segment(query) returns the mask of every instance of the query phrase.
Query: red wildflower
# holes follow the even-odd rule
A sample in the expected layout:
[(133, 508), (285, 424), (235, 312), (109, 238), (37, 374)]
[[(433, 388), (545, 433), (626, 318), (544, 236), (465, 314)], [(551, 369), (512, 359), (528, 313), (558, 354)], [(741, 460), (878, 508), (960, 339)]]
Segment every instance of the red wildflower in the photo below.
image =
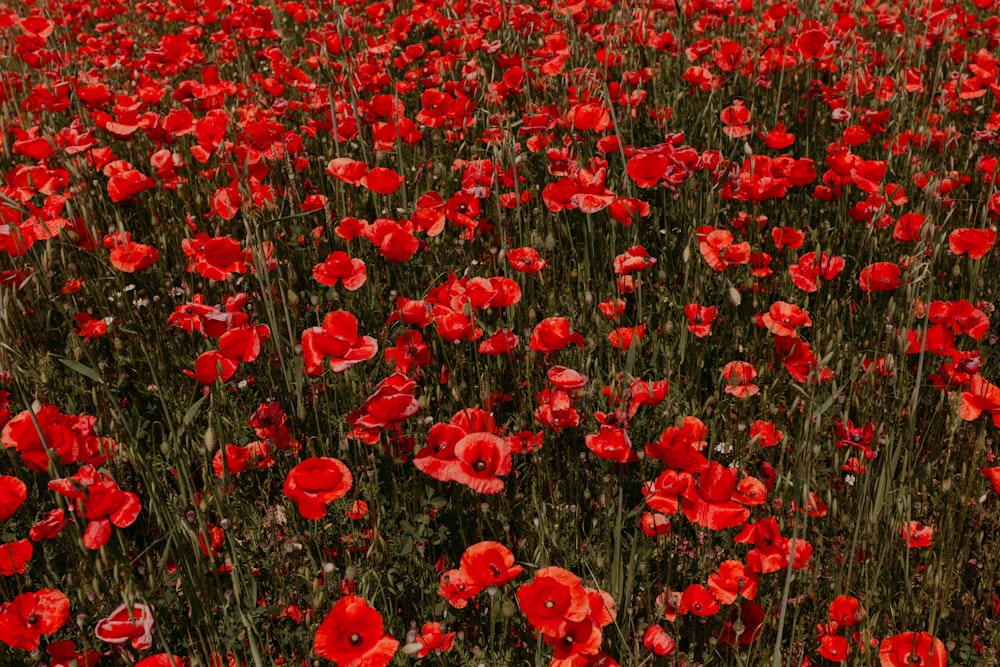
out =
[(464, 436), (455, 444), (454, 453), (457, 465), (452, 469), (452, 480), (467, 486), (480, 493), (493, 494), (501, 492), (505, 483), (497, 477), (509, 474), (512, 468), (510, 445), (507, 440), (491, 433), (475, 432)]
[(925, 632), (916, 633), (912, 632), (907, 632), (883, 639), (880, 646), (879, 655), (880, 662), (882, 667), (945, 667), (947, 663), (947, 656), (944, 644), (941, 640)]
[(537, 250), (529, 247), (521, 247), (509, 251), (506, 256), (508, 262), (515, 271), (531, 274), (539, 273), (548, 263), (548, 260), (542, 260)]
[(626, 430), (619, 426), (602, 424), (597, 434), (585, 434), (585, 445), (596, 455), (601, 458), (622, 463), (634, 462), (639, 459), (633, 450)]
[(997, 234), (993, 230), (987, 229), (983, 230), (972, 228), (964, 228), (953, 231), (949, 236), (949, 248), (952, 253), (958, 255), (967, 253), (971, 259), (981, 259), (992, 248), (996, 240)]
[(638, 340), (642, 339), (645, 333), (645, 329), (644, 325), (639, 325), (635, 327), (621, 327), (614, 330), (609, 334), (608, 339), (611, 344), (616, 348), (622, 350), (628, 350), (632, 347), (633, 343), (637, 344)]
[(532, 581), (519, 587), (516, 594), (521, 611), (526, 615), (529, 623), (538, 631), (549, 636), (558, 636), (566, 622), (575, 622), (584, 620), (590, 612), (589, 597), (580, 580), (576, 575), (560, 567), (552, 566), (539, 570)]
[(303, 518), (315, 520), (322, 519), (327, 511), (326, 504), (345, 496), (352, 486), (354, 478), (347, 466), (337, 459), (326, 457), (312, 457), (303, 461), (290, 470), (284, 482), (283, 492), (285, 496), (296, 503)]
[(911, 521), (901, 527), (900, 533), (910, 548), (925, 548), (930, 547), (933, 537), (934, 529), (917, 521)]
[(307, 375), (314, 377), (322, 375), (324, 358), (330, 357), (330, 365), (334, 372), (343, 372), (355, 364), (372, 358), (378, 352), (378, 344), (374, 338), (366, 336), (359, 336), (357, 319), (350, 312), (339, 310), (328, 313), (324, 318), (322, 325), (308, 329), (302, 333), (302, 346)]
[(582, 347), (585, 341), (581, 334), (575, 332), (571, 333), (569, 317), (550, 317), (542, 320), (534, 329), (529, 340), (529, 346), (531, 350), (542, 352), (547, 355), (562, 349), (572, 343)]
[(376, 167), (368, 171), (366, 175), (361, 178), (360, 183), (363, 186), (379, 194), (388, 195), (392, 194), (398, 190), (405, 179), (392, 169)]
[(613, 264), (615, 273), (621, 275), (643, 271), (652, 266), (657, 262), (656, 258), (650, 257), (647, 250), (642, 246), (634, 246), (629, 249), (615, 258)]
[(195, 361), (194, 371), (183, 369), (184, 374), (191, 378), (195, 379), (201, 384), (211, 384), (218, 380), (226, 382), (233, 376), (238, 366), (238, 362), (225, 356), (218, 350), (213, 350), (201, 354)]
[(473, 586), (484, 589), (494, 586), (501, 586), (510, 582), (523, 572), (523, 567), (515, 563), (514, 556), (508, 548), (499, 542), (485, 541), (473, 545), (467, 548), (461, 557), (460, 568), (466, 580)]
[(643, 638), (643, 644), (646, 650), (657, 656), (666, 657), (670, 655), (674, 652), (676, 645), (674, 641), (659, 624), (649, 626), (644, 633)]
[(748, 600), (755, 599), (758, 585), (758, 575), (745, 566), (742, 562), (734, 560), (726, 560), (721, 563), (717, 572), (709, 575), (708, 580), (708, 587), (716, 599), (722, 604), (731, 604), (740, 596)]
[(833, 662), (843, 662), (847, 657), (849, 649), (849, 644), (846, 638), (839, 635), (822, 633), (819, 639), (821, 645), (816, 651), (824, 658)]
[(382, 616), (358, 596), (349, 595), (340, 599), (321, 623), (314, 636), (314, 651), (322, 658), (336, 662), (339, 667), (383, 667), (391, 661), (400, 643), (385, 633)]
[(860, 603), (857, 599), (851, 596), (843, 595), (839, 595), (830, 603), (829, 614), (830, 618), (842, 627), (849, 627), (859, 622), (864, 619), (865, 615)]
[(692, 584), (685, 589), (682, 595), (678, 613), (682, 614), (691, 613), (697, 616), (705, 617), (714, 615), (721, 609), (719, 604), (712, 595), (709, 589), (699, 584)]
[(242, 248), (238, 241), (227, 236), (210, 238), (206, 233), (198, 233), (194, 239), (183, 239), (181, 245), (188, 262), (187, 271), (195, 270), (203, 277), (210, 280), (225, 280), (234, 273), (245, 274), (247, 266), (247, 254)]
[(743, 361), (732, 361), (727, 363), (723, 369), (723, 375), (727, 382), (725, 389), (726, 392), (738, 398), (747, 398), (756, 395), (759, 391), (759, 387), (751, 382), (757, 377), (757, 371), (753, 365)]
[(358, 258), (351, 258), (345, 251), (334, 251), (328, 255), (324, 262), (313, 266), (313, 278), (322, 285), (333, 286), (341, 281), (345, 289), (352, 291), (359, 289), (366, 281), (367, 275), (365, 262)]
[(990, 412), (994, 426), (1000, 427), (1000, 388), (985, 379), (977, 373), (971, 377), (969, 391), (962, 392), (962, 397), (958, 413), (963, 420), (972, 421), (976, 419), (984, 412)]
[(717, 271), (721, 271), (731, 266), (749, 263), (750, 251), (750, 246), (748, 242), (734, 243), (732, 234), (725, 230), (716, 230), (712, 229), (703, 237), (699, 237), (699, 250), (711, 268)]
[(401, 649), (405, 654), (414, 656), (418, 659), (425, 657), (432, 651), (448, 651), (453, 648), (456, 636), (455, 632), (444, 633), (439, 623), (429, 621), (422, 626), (420, 634), (416, 636), (415, 641), (408, 643)]
[(160, 653), (143, 659), (136, 663), (134, 667), (188, 667), (189, 663), (188, 659), (180, 656), (164, 653)]
[(902, 286), (900, 265), (889, 262), (876, 262), (864, 268), (859, 276), (859, 285), (862, 290), (867, 292), (890, 291)]
[(27, 487), (25, 483), (16, 477), (5, 475), (0, 476), (0, 522), (4, 521), (14, 514), (21, 505), (27, 499)]
[(33, 651), (39, 647), (41, 635), (53, 634), (63, 626), (69, 617), (69, 598), (59, 590), (43, 589), (36, 591), (19, 594), (10, 602), (0, 607), (0, 639), (10, 647)]
[(141, 510), (141, 502), (137, 494), (121, 490), (110, 476), (88, 464), (83, 466), (71, 477), (51, 480), (48, 484), (49, 489), (58, 493), (73, 502), (78, 515), (88, 521), (82, 540), (87, 549), (96, 550), (105, 545), (110, 538), (112, 525), (121, 528), (125, 528), (133, 524)]
[(17, 541), (4, 544), (0, 544), (0, 575), (11, 576), (15, 574), (23, 574), (28, 563), (31, 559), (33, 554), (33, 546), (31, 541), (27, 539), (23, 539)]
[(137, 602), (130, 606), (123, 603), (118, 607), (107, 617), (99, 621), (95, 628), (95, 634), (100, 640), (113, 644), (122, 644), (128, 642), (136, 649), (143, 650), (152, 647), (153, 607)]
[(700, 339), (711, 335), (711, 327), (714, 320), (718, 313), (718, 308), (714, 306), (708, 307), (697, 304), (689, 304), (684, 307), (684, 313), (688, 320), (688, 331)]
[(990, 483), (995, 493), (1000, 494), (1000, 467), (986, 467), (981, 469), (982, 474), (985, 476)]
[(811, 252), (800, 257), (797, 265), (789, 266), (789, 273), (794, 284), (800, 289), (808, 293), (816, 292), (821, 281), (830, 281), (840, 274), (845, 265), (844, 257), (831, 257), (824, 253)]
[(781, 301), (777, 301), (772, 304), (768, 312), (760, 316), (761, 323), (774, 335), (781, 336), (797, 337), (796, 327), (803, 326), (807, 327), (812, 325), (809, 313), (796, 305)]
[(777, 445), (783, 439), (783, 433), (775, 427), (773, 423), (761, 420), (755, 420), (751, 426), (750, 431), (750, 436), (751, 440), (755, 440), (761, 447), (769, 447)]

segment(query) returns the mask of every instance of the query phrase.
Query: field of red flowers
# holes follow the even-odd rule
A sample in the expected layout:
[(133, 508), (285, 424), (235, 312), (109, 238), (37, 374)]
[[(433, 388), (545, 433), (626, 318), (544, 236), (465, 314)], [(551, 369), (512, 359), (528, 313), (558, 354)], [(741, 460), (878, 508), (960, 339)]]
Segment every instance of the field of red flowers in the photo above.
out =
[(998, 350), (1000, 176), (1000, 5), (997, 0), (523, 0), (9, 0), (0, 6), (0, 394), (0, 665), (190, 667), (449, 665), (797, 667), (832, 663), (888, 667), (1000, 664), (1000, 356)]

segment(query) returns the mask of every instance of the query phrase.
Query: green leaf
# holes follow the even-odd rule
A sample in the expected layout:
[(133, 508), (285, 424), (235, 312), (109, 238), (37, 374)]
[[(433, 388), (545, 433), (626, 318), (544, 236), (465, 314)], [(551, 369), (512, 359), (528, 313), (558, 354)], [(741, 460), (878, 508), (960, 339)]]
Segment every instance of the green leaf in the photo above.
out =
[(182, 419), (182, 423), (184, 427), (190, 426), (196, 417), (207, 396), (203, 396), (187, 409)]
[(71, 359), (59, 357), (58, 360), (67, 367), (75, 372), (84, 376), (98, 383), (103, 383), (103, 380), (99, 373), (90, 367)]

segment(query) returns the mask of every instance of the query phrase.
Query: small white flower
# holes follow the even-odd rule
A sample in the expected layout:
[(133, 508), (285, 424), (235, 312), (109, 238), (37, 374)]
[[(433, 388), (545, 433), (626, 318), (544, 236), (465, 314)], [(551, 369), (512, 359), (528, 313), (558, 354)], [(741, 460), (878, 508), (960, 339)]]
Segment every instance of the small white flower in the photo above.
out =
[(844, 480), (848, 485), (853, 487), (854, 486), (856, 481), (856, 477), (854, 475), (850, 474), (845, 476)]
[(715, 447), (715, 451), (722, 454), (727, 454), (733, 451), (733, 447), (731, 444), (724, 442), (719, 442)]

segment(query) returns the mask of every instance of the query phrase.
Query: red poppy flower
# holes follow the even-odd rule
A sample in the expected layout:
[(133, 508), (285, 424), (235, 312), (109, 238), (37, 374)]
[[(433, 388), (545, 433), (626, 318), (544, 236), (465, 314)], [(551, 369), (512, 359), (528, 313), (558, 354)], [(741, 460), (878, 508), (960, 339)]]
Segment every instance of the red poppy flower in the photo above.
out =
[(87, 650), (81, 653), (76, 650), (76, 643), (72, 640), (64, 640), (50, 643), (45, 647), (50, 657), (50, 664), (53, 667), (69, 667), (74, 663), (79, 667), (94, 667), (99, 661), (101, 654), (93, 650)]
[(93, 433), (97, 419), (87, 416), (63, 415), (57, 407), (49, 405), (43, 407), (32, 415), (28, 410), (23, 411), (9, 421), (4, 427), (0, 438), (4, 447), (17, 450), (26, 466), (34, 472), (46, 472), (50, 461), (48, 452), (52, 452), (64, 465), (79, 462), (101, 465), (107, 460), (115, 445), (111, 441), (96, 437)]
[(987, 229), (983, 230), (971, 228), (964, 228), (953, 231), (949, 236), (949, 248), (952, 253), (958, 255), (967, 253), (971, 259), (981, 259), (993, 247), (997, 236), (993, 230)]
[(910, 548), (925, 548), (930, 547), (932, 542), (934, 531), (933, 527), (925, 525), (917, 521), (912, 521), (902, 526), (900, 533)]
[(833, 662), (843, 662), (847, 657), (849, 649), (849, 644), (846, 638), (839, 635), (823, 633), (820, 637), (820, 646), (816, 651), (824, 658)]
[(243, 446), (229, 444), (214, 453), (212, 466), (214, 474), (221, 479), (225, 473), (232, 475), (240, 473), (252, 466), (261, 469), (274, 465), (275, 461), (270, 455), (270, 447), (266, 441), (255, 441)]
[(808, 293), (816, 292), (821, 281), (830, 281), (840, 274), (845, 265), (844, 257), (831, 257), (825, 253), (811, 252), (800, 257), (797, 264), (789, 267), (789, 273), (794, 284), (800, 289)]
[(881, 667), (945, 667), (947, 663), (947, 656), (944, 644), (941, 640), (925, 632), (907, 632), (883, 639), (880, 646), (879, 655)]
[(479, 343), (477, 350), (478, 354), (493, 355), (499, 355), (508, 354), (515, 350), (519, 343), (520, 338), (505, 328), (498, 331), (492, 336)]
[(382, 616), (358, 596), (349, 595), (340, 599), (321, 623), (314, 636), (314, 651), (322, 658), (336, 662), (339, 667), (383, 667), (391, 661), (400, 643), (385, 633)]
[(688, 320), (688, 331), (700, 339), (711, 335), (711, 327), (714, 320), (718, 313), (718, 308), (714, 306), (708, 307), (697, 304), (689, 304), (684, 307), (684, 313)]
[(671, 524), (668, 517), (658, 512), (643, 512), (640, 521), (640, 527), (647, 536), (652, 537), (667, 535), (671, 532)]
[(669, 158), (660, 153), (648, 152), (644, 153), (640, 152), (630, 158), (626, 166), (627, 173), (636, 183), (641, 188), (650, 188), (657, 184), (664, 175), (670, 164)]
[(779, 336), (797, 337), (796, 327), (803, 326), (807, 327), (812, 325), (809, 313), (796, 305), (781, 301), (777, 301), (772, 304), (768, 312), (760, 315), (760, 322), (773, 334)]
[(348, 158), (335, 158), (329, 162), (325, 170), (329, 174), (342, 181), (355, 186), (361, 185), (364, 178), (368, 172), (368, 164)]
[(23, 574), (28, 563), (31, 559), (33, 554), (33, 546), (31, 541), (27, 539), (23, 539), (17, 541), (4, 544), (0, 544), (0, 575), (9, 576), (16, 574)]
[(237, 240), (224, 236), (213, 238), (204, 233), (198, 233), (194, 239), (183, 239), (181, 245), (188, 262), (187, 272), (196, 271), (203, 277), (207, 279), (220, 281), (225, 280), (234, 273), (245, 274), (247, 267), (247, 254)]
[(711, 229), (703, 238), (699, 238), (699, 250), (711, 268), (717, 271), (721, 271), (731, 266), (740, 265), (748, 263), (750, 256), (750, 246), (748, 242), (734, 243), (732, 234), (728, 231)]
[(985, 476), (990, 483), (995, 493), (1000, 494), (1000, 467), (987, 467), (981, 469), (982, 474)]
[(644, 271), (654, 265), (657, 261), (655, 257), (650, 257), (647, 250), (642, 246), (634, 246), (616, 257), (613, 262), (614, 272), (619, 275), (621, 275)]
[(741, 525), (749, 518), (750, 511), (735, 499), (737, 471), (714, 461), (710, 461), (704, 472), (698, 475), (696, 485), (690, 486), (680, 498), (681, 508), (688, 520), (711, 530), (721, 530)]
[(64, 509), (57, 508), (52, 510), (42, 519), (33, 525), (29, 531), (29, 538), (33, 541), (37, 542), (43, 539), (51, 539), (57, 536), (61, 532), (64, 527), (66, 522)]
[(682, 614), (691, 613), (697, 616), (705, 617), (714, 615), (720, 610), (720, 606), (713, 596), (709, 589), (699, 584), (692, 584), (685, 589), (682, 595), (678, 613)]
[(188, 659), (180, 656), (163, 653), (161, 653), (143, 659), (136, 663), (134, 667), (188, 667), (189, 663)]
[(31, 651), (39, 647), (41, 635), (55, 634), (69, 618), (69, 598), (59, 590), (44, 589), (36, 591), (19, 594), (10, 602), (0, 608), (0, 640), (11, 647)]
[(373, 337), (359, 336), (357, 319), (350, 312), (339, 310), (327, 314), (324, 318), (322, 325), (308, 329), (302, 333), (302, 346), (307, 375), (314, 377), (322, 375), (324, 358), (330, 357), (330, 365), (334, 372), (342, 373), (355, 364), (372, 358), (378, 351), (378, 343)]
[(549, 636), (558, 636), (565, 622), (575, 622), (584, 620), (590, 612), (589, 598), (579, 578), (567, 570), (553, 565), (539, 570), (532, 581), (519, 587), (516, 594), (521, 611), (526, 615), (529, 623), (538, 631)]
[(609, 334), (608, 339), (611, 344), (616, 348), (622, 350), (629, 350), (633, 344), (644, 337), (645, 331), (644, 325), (639, 325), (635, 327), (621, 327), (614, 330)]
[(732, 361), (727, 363), (723, 369), (723, 375), (727, 382), (725, 389), (726, 392), (738, 398), (746, 398), (756, 395), (759, 391), (759, 387), (751, 382), (757, 377), (757, 371), (754, 366), (746, 362), (740, 361)]
[(969, 391), (962, 392), (962, 397), (958, 412), (959, 416), (965, 421), (974, 421), (984, 412), (989, 412), (992, 417), (993, 424), (1000, 429), (1000, 388), (985, 379), (977, 373), (971, 377)]
[(27, 498), (27, 487), (25, 483), (16, 477), (3, 474), (0, 478), (0, 522), (4, 521), (14, 514), (17, 510)]
[(708, 578), (708, 587), (716, 599), (722, 604), (731, 604), (740, 596), (748, 600), (755, 599), (758, 585), (758, 577), (753, 571), (745, 567), (742, 562), (734, 560), (728, 560), (720, 563), (718, 572), (710, 574)]
[(155, 187), (155, 183), (152, 179), (135, 169), (126, 168), (111, 174), (107, 186), (107, 191), (112, 201), (116, 203), (123, 201), (138, 193)]
[(889, 262), (876, 262), (864, 268), (859, 276), (859, 285), (862, 290), (867, 292), (890, 291), (902, 286), (901, 271), (899, 265)]
[(413, 642), (408, 643), (401, 649), (405, 654), (413, 656), (418, 659), (428, 656), (431, 651), (450, 651), (454, 645), (456, 632), (444, 633), (439, 623), (429, 622), (423, 625), (420, 633)]
[[(742, 601), (738, 607), (732, 608), (729, 616), (718, 633), (719, 641), (734, 647), (740, 644), (748, 646), (758, 639), (762, 631), (765, 618), (765, 610), (758, 604), (751, 601)], [(741, 631), (736, 633), (737, 628)]]
[(392, 194), (398, 190), (405, 179), (392, 169), (376, 167), (368, 171), (366, 175), (361, 178), (360, 184), (370, 190), (379, 194), (388, 195)]
[(585, 341), (582, 335), (577, 332), (571, 332), (569, 318), (563, 317), (550, 317), (542, 320), (534, 329), (529, 340), (529, 346), (531, 350), (542, 352), (547, 355), (562, 349), (572, 343), (582, 347)]
[(128, 642), (137, 650), (144, 650), (152, 647), (153, 607), (140, 603), (135, 603), (130, 606), (123, 603), (118, 607), (107, 617), (99, 621), (95, 628), (95, 634), (97, 638), (111, 644), (122, 644)]
[(133, 242), (126, 244), (117, 244), (111, 249), (110, 260), (113, 267), (128, 274), (147, 269), (159, 259), (159, 252), (154, 246)]
[(510, 444), (507, 440), (491, 433), (473, 432), (461, 438), (454, 446), (454, 457), (457, 465), (452, 469), (452, 480), (481, 493), (492, 494), (502, 492), (505, 483), (498, 477), (508, 475), (512, 468)]
[(896, 223), (893, 232), (893, 239), (898, 242), (905, 243), (912, 243), (918, 241), (921, 237), (925, 228), (926, 219), (923, 213), (907, 213), (899, 217)]
[(598, 434), (585, 434), (585, 443), (589, 450), (601, 458), (621, 463), (633, 462), (639, 460), (633, 449), (626, 430), (619, 426), (605, 424), (600, 427)]
[(751, 426), (750, 431), (750, 436), (751, 440), (755, 440), (761, 447), (769, 447), (777, 445), (783, 439), (783, 433), (775, 427), (773, 423), (761, 420), (755, 420)]
[(514, 556), (508, 548), (499, 542), (485, 541), (473, 545), (467, 548), (461, 557), (460, 568), (466, 580), (472, 585), (483, 589), (493, 586), (501, 586), (510, 582), (523, 572), (523, 567), (515, 563)]
[(189, 377), (195, 379), (201, 384), (211, 384), (218, 380), (224, 382), (228, 381), (235, 373), (238, 367), (238, 362), (225, 356), (218, 350), (212, 350), (201, 354), (195, 361), (194, 372), (183, 368), (183, 373)]
[(283, 492), (285, 496), (296, 503), (303, 518), (314, 520), (323, 519), (327, 510), (327, 504), (344, 496), (352, 488), (353, 478), (351, 472), (343, 462), (329, 457), (312, 457), (303, 461), (290, 470), (284, 482)]
[(353, 427), (369, 430), (377, 430), (387, 427), (395, 427), (416, 413), (420, 406), (413, 392), (417, 384), (415, 380), (397, 372), (389, 376), (377, 385), (374, 391), (365, 401), (359, 411), (351, 414), (350, 421)]
[(614, 320), (621, 316), (625, 311), (626, 303), (622, 298), (614, 298), (599, 303), (598, 308), (603, 316), (608, 320)]
[(529, 247), (523, 247), (510, 250), (506, 256), (508, 262), (515, 271), (531, 274), (539, 273), (548, 263), (548, 260), (542, 260), (537, 250)]
[(97, 470), (93, 465), (86, 464), (70, 477), (51, 480), (48, 484), (49, 489), (58, 493), (73, 502), (78, 514), (88, 521), (82, 540), (87, 549), (96, 550), (105, 545), (110, 538), (112, 525), (121, 528), (125, 528), (133, 524), (141, 511), (141, 503), (137, 494), (121, 490), (110, 476)]
[(358, 258), (350, 258), (346, 252), (340, 251), (334, 251), (328, 255), (324, 262), (313, 267), (313, 278), (322, 285), (333, 286), (342, 281), (345, 289), (352, 291), (359, 289), (366, 281), (367, 275), (365, 262)]
[(843, 595), (839, 595), (830, 603), (829, 612), (830, 619), (834, 621), (841, 627), (849, 627), (859, 622), (864, 619), (865, 615), (859, 600), (851, 596)]
[(270, 330), (267, 325), (260, 324), (252, 326), (233, 327), (219, 337), (219, 353), (228, 359), (250, 363), (254, 361), (259, 357), (262, 343), (267, 341), (270, 337)]
[(762, 133), (757, 134), (764, 139), (766, 147), (773, 150), (782, 150), (791, 146), (794, 142), (796, 137), (794, 134), (787, 132), (784, 122), (778, 122), (776, 126), (766, 134)]

